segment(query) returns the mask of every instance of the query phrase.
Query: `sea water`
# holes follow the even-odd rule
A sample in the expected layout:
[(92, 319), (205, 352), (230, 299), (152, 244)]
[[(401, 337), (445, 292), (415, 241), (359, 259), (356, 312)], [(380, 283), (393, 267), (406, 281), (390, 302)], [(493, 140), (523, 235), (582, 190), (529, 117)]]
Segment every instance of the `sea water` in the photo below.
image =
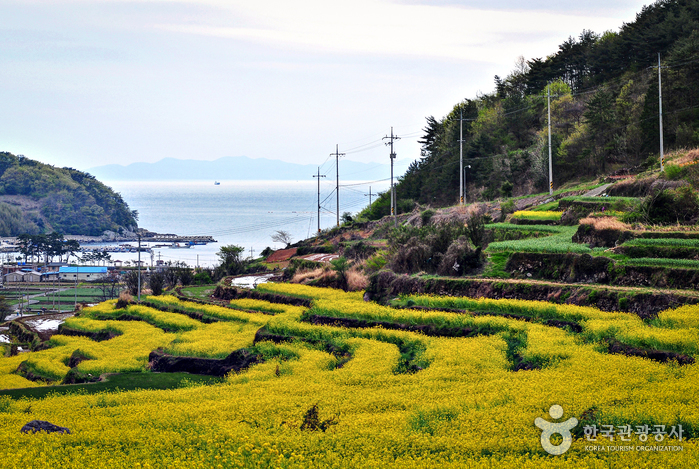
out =
[[(211, 181), (111, 181), (105, 183), (121, 194), (131, 209), (139, 212), (139, 227), (163, 234), (168, 233), (186, 236), (212, 236), (217, 242), (188, 248), (152, 247), (152, 254), (142, 253), (142, 259), (148, 266), (157, 261), (180, 261), (192, 266), (212, 267), (220, 263), (217, 254), (221, 246), (236, 245), (245, 248), (244, 257), (257, 256), (266, 247), (281, 249), (284, 245), (270, 238), (278, 229), (290, 233), (293, 242), (315, 236), (318, 228), (318, 187), (316, 181), (243, 181), (221, 180), (217, 186)], [(362, 183), (342, 182), (340, 189), (340, 214), (346, 212), (357, 213), (369, 204), (369, 186), (374, 200), (377, 192), (388, 190), (389, 183)], [(320, 198), (321, 204), (320, 229), (336, 226), (336, 203), (335, 184), (323, 181)], [(136, 260), (136, 254), (112, 253), (112, 260)]]

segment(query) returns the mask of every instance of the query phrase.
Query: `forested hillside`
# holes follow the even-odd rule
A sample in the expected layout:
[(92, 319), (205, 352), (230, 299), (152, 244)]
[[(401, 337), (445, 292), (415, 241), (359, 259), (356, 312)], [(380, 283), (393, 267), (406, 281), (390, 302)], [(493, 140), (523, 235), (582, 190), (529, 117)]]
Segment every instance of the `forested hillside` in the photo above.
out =
[(69, 168), (58, 168), (6, 152), (0, 152), (0, 236), (13, 236), (25, 233), (32, 234), (58, 232), (65, 234), (100, 235), (106, 230), (117, 231), (134, 228), (137, 224), (137, 211), (131, 211), (120, 195), (89, 174)]
[[(659, 120), (658, 53), (661, 57), (664, 141), (665, 151), (699, 144), (699, 13), (699, 0), (662, 0), (643, 8), (632, 23), (622, 25), (618, 32), (609, 31), (600, 34), (585, 30), (577, 38), (571, 37), (547, 58), (518, 59), (513, 71), (503, 78), (494, 76), (494, 92), (458, 102), (443, 118), (428, 117), (422, 140), (422, 159), (413, 163), (397, 186), (398, 212), (412, 209), (414, 204), (450, 205), (458, 202), (460, 182), (459, 161), (460, 117), (463, 116), (463, 149), (467, 200), (488, 200), (504, 195), (520, 195), (548, 190), (548, 141), (546, 88), (550, 83), (553, 168), (554, 190), (572, 179), (616, 172), (634, 173), (659, 164)], [(389, 213), (388, 197), (384, 195), (368, 214), (372, 218)]]

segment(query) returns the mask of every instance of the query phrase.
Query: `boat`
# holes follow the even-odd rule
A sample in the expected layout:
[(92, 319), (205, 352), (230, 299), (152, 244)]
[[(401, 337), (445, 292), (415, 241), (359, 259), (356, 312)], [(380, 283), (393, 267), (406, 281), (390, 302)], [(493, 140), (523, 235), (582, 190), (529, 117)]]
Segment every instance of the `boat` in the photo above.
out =
[(215, 180), (214, 185), (220, 185), (220, 182), (216, 181)]
[(191, 246), (192, 245), (188, 244), (173, 243), (168, 247), (173, 248), (191, 248)]

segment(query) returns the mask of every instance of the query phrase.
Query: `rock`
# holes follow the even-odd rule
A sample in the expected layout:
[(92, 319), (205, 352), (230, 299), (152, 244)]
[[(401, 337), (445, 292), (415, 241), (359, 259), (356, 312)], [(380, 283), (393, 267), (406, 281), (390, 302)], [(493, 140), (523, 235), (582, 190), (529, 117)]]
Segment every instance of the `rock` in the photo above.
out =
[(21, 432), (26, 433), (35, 433), (40, 431), (44, 431), (48, 433), (54, 433), (71, 434), (71, 431), (67, 428), (58, 426), (46, 421), (34, 420), (25, 425), (21, 428)]
[(238, 372), (253, 365), (264, 361), (261, 356), (253, 354), (247, 350), (243, 349), (237, 350), (233, 352), (227, 357), (223, 359), (215, 359), (191, 357), (184, 357), (168, 355), (164, 353), (160, 349), (152, 352), (149, 356), (149, 366), (152, 371), (157, 372), (185, 372), (195, 374), (218, 376), (224, 376), (232, 371)]

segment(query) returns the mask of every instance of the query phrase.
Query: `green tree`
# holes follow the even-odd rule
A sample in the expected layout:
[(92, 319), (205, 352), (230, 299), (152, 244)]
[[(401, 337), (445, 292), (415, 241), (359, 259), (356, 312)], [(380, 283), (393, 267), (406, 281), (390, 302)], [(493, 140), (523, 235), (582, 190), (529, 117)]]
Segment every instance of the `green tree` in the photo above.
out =
[(211, 284), (214, 282), (213, 281), (210, 274), (207, 270), (202, 270), (194, 275), (193, 278), (193, 282), (191, 282), (195, 285), (204, 285)]
[(222, 246), (217, 254), (221, 262), (218, 268), (226, 275), (235, 275), (244, 272), (244, 263), (242, 257), (244, 251), (243, 247), (235, 245), (228, 245), (226, 246)]

